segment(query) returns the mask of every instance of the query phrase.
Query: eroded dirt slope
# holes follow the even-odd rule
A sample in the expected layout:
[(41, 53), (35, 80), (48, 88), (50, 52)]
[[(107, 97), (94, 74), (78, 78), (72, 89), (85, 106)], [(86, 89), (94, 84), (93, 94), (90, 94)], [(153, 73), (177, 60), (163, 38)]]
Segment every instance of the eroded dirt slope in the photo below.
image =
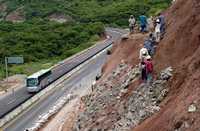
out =
[(140, 47), (147, 35), (143, 35), (139, 33), (137, 34), (136, 34), (129, 36), (129, 39), (122, 40), (118, 42), (115, 44), (112, 50), (112, 54), (105, 65), (103, 69), (104, 75), (108, 75), (106, 74), (111, 73), (112, 70), (117, 67), (117, 65), (121, 63), (123, 60), (126, 63), (133, 65), (133, 67), (138, 64), (139, 52)]
[[(159, 44), (155, 55), (153, 59), (155, 72), (154, 77), (156, 79), (161, 70), (171, 66), (174, 71), (173, 76), (167, 83), (166, 89), (168, 93), (164, 93), (164, 100), (159, 100), (157, 96), (154, 96), (154, 91), (158, 93), (158, 94), (164, 91), (162, 86), (145, 86), (141, 85), (137, 78), (133, 79), (131, 78), (133, 74), (131, 73), (138, 63), (138, 58), (139, 50), (147, 35), (139, 34), (130, 35), (127, 40), (123, 40), (113, 48), (112, 55), (103, 69), (104, 75), (101, 80), (97, 82), (93, 93), (83, 98), (84, 107), (84, 111), (80, 113), (73, 127), (73, 131), (80, 130), (114, 130), (119, 131), (123, 130), (144, 131), (199, 131), (200, 129), (199, 123), (200, 123), (200, 56), (200, 0), (178, 0), (164, 13), (167, 21), (167, 26), (166, 33), (163, 40)], [(154, 81), (155, 84), (161, 82), (159, 81)], [(162, 90), (157, 90), (158, 87)]]
[[(200, 91), (200, 0), (177, 0), (175, 4), (166, 11), (165, 14), (167, 21), (167, 29), (166, 34), (164, 38), (161, 42), (158, 49), (154, 60), (155, 62), (155, 68), (158, 73), (163, 67), (172, 66), (175, 70), (175, 74), (171, 80), (169, 85), (170, 89), (167, 97), (164, 102), (161, 103), (161, 111), (152, 117), (148, 119), (139, 126), (132, 130), (137, 131), (171, 131), (175, 130), (180, 131), (199, 131), (200, 129)], [(189, 107), (194, 107), (192, 112), (189, 111)]]

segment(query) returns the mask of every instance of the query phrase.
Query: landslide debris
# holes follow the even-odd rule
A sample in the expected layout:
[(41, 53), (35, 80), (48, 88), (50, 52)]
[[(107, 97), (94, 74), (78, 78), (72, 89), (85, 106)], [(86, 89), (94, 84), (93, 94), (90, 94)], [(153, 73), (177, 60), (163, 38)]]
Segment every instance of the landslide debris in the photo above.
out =
[[(114, 51), (111, 56), (111, 59), (105, 67), (104, 72), (108, 75), (104, 75), (103, 80), (97, 83), (95, 90), (92, 94), (83, 98), (83, 102), (85, 105), (85, 110), (78, 115), (77, 121), (74, 125), (73, 130), (84, 130), (97, 131), (104, 130), (115, 131), (127, 130), (142, 131), (199, 131), (200, 115), (199, 108), (200, 110), (200, 56), (200, 30), (200, 0), (194, 0), (186, 1), (184, 0), (178, 0), (164, 13), (167, 21), (167, 26), (165, 35), (161, 42), (159, 43), (156, 54), (154, 58), (154, 62), (156, 74), (160, 74), (158, 78), (153, 83), (151, 86), (142, 85), (137, 81), (137, 77), (133, 79), (128, 79), (122, 76), (131, 72), (138, 67), (133, 64), (137, 63), (138, 55), (137, 55), (139, 48), (136, 44), (131, 44), (130, 39), (121, 42), (121, 44), (116, 46)], [(119, 75), (112, 75), (119, 70), (120, 66), (116, 67), (116, 66), (123, 57), (130, 67), (131, 68), (125, 68), (119, 72)], [(144, 39), (136, 34), (137, 38), (131, 39), (141, 44)], [(130, 80), (128, 86), (122, 86), (126, 80)], [(171, 72), (173, 68), (173, 77)], [(166, 69), (163, 72), (162, 69)], [(173, 66), (170, 68), (166, 67)]]
[(173, 78), (169, 81), (169, 92), (165, 100), (161, 104), (162, 107), (160, 111), (150, 118), (146, 120), (142, 123), (137, 128), (133, 128), (133, 131), (195, 131), (199, 131), (200, 127), (199, 122), (200, 124), (200, 65), (200, 27), (200, 0), (176, 0), (176, 2), (165, 12), (165, 16), (167, 21), (167, 29), (164, 38), (159, 45), (155, 58), (154, 57), (156, 71), (158, 72), (167, 66), (171, 65), (174, 70), (174, 74)]
[[(139, 68), (136, 66), (134, 69), (131, 65), (126, 64), (122, 61), (120, 65), (102, 81), (95, 85), (93, 93), (82, 98), (83, 102), (85, 106), (83, 111), (78, 116), (77, 121), (74, 125), (73, 130), (76, 131), (98, 131), (103, 130), (118, 131), (129, 130), (133, 127), (137, 126), (139, 124), (144, 120), (156, 112), (160, 111), (159, 103), (163, 100), (169, 90), (166, 87), (167, 78), (171, 77), (171, 73), (172, 69), (170, 68), (163, 70), (158, 79), (153, 82), (150, 86), (146, 84), (142, 83), (142, 84), (138, 83), (138, 77), (140, 73)], [(129, 84), (137, 88), (130, 88)]]

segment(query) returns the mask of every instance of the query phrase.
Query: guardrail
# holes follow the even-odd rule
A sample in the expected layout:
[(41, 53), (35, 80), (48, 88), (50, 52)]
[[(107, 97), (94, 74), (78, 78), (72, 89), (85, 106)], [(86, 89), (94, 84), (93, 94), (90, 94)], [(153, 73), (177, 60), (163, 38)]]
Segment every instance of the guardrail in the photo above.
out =
[[(91, 57), (99, 52), (111, 44), (112, 44), (112, 40), (111, 39), (107, 39), (103, 41), (106, 46), (101, 47), (100, 50), (95, 51), (91, 56), (91, 54), (83, 60), (79, 60), (82, 61), (76, 65), (75, 65), (70, 69), (66, 72), (55, 79), (54, 79), (53, 83), (54, 82), (58, 79), (64, 75), (68, 73), (72, 70), (78, 66), (91, 58)], [(6, 111), (2, 113), (0, 113), (0, 119), (4, 118), (4, 116), (16, 108), (27, 100), (34, 96), (36, 94), (32, 94), (22, 101), (21, 101), (16, 104), (12, 105), (13, 106)], [(82, 52), (75, 55), (71, 57), (64, 60), (65, 61), (73, 59), (77, 57), (77, 59), (80, 55), (88, 52), (89, 54), (89, 50), (95, 49), (95, 47), (96, 47), (100, 44), (96, 44), (91, 47), (83, 51)], [(61, 64), (57, 64), (57, 66), (63, 66), (67, 63), (63, 63)], [(52, 68), (56, 66), (54, 66), (50, 69), (54, 69)], [(105, 44), (106, 43), (108, 44)]]
[[(97, 44), (95, 44), (92, 46), (80, 52), (79, 52), (76, 54), (68, 58), (64, 59), (64, 60), (59, 62), (51, 67), (49, 68), (52, 69), (56, 67), (56, 66), (61, 65), (58, 63), (63, 62), (65, 62), (79, 56), (84, 53), (90, 50), (99, 44), (98, 42)], [(105, 42), (110, 40), (111, 39), (107, 39), (102, 42), (105, 43)]]
[[(72, 75), (73, 74), (79, 70), (85, 65), (87, 64), (94, 59), (103, 52), (104, 52), (109, 48), (111, 47), (113, 42), (112, 41), (109, 45), (99, 51), (90, 58), (85, 61), (86, 62), (80, 63), (81, 64), (77, 66), (77, 67), (73, 69), (65, 75), (60, 78), (44, 89), (30, 98), (31, 99), (26, 100), (25, 102), (21, 104), (16, 108), (7, 114), (2, 118), (0, 120), (0, 127), (2, 127), (9, 122), (15, 118), (19, 115), (24, 111), (28, 109), (29, 107), (35, 103), (41, 98), (48, 93), (50, 93), (57, 89), (55, 87), (57, 86)], [(90, 50), (92, 48), (91, 46)], [(88, 50), (87, 48), (86, 52)]]

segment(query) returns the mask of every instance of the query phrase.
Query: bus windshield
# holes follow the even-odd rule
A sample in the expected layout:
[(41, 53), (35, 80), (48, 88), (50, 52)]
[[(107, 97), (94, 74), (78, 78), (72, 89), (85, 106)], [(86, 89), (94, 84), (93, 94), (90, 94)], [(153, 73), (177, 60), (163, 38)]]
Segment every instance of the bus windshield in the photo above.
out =
[(38, 82), (39, 81), (35, 78), (29, 78), (31, 79), (27, 79), (27, 87), (30, 87), (37, 86)]

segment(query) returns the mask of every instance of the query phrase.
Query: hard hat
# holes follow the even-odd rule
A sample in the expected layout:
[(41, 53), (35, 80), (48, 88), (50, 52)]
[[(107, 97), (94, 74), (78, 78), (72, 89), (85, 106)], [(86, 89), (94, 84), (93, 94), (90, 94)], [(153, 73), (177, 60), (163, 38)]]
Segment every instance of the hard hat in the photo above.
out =
[(146, 51), (142, 51), (142, 55), (145, 56), (147, 55), (147, 52)]
[(146, 55), (146, 58), (147, 60), (152, 58), (151, 57), (149, 54), (147, 57)]
[(156, 19), (156, 22), (159, 23), (160, 21), (160, 19)]

